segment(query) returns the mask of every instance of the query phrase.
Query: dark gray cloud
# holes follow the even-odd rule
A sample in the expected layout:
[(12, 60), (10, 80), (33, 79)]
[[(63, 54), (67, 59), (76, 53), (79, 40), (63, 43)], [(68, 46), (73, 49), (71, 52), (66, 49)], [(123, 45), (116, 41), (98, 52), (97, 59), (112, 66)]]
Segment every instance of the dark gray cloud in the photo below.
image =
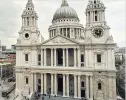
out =
[[(18, 31), (20, 30), (21, 26), (21, 15), (24, 9), (27, 2), (27, 0), (0, 0), (1, 3), (0, 4), (0, 40), (2, 40), (2, 44), (11, 47), (8, 45), (15, 44), (18, 36)], [(125, 42), (125, 22), (124, 24), (125, 18), (125, 0), (102, 0), (107, 8), (106, 11), (106, 19), (108, 24), (111, 28), (111, 33), (114, 37), (115, 42), (118, 43), (119, 46), (124, 46)], [(62, 0), (33, 0), (35, 7), (36, 12), (37, 12), (39, 17), (39, 21), (38, 22), (41, 33), (44, 37), (46, 40), (48, 37), (48, 28), (51, 23), (53, 16), (56, 10), (60, 7), (61, 3)], [(80, 23), (84, 25), (84, 27), (86, 22), (85, 14), (85, 10), (88, 3), (88, 0), (68, 0), (70, 6), (74, 8), (77, 12), (80, 19)]]

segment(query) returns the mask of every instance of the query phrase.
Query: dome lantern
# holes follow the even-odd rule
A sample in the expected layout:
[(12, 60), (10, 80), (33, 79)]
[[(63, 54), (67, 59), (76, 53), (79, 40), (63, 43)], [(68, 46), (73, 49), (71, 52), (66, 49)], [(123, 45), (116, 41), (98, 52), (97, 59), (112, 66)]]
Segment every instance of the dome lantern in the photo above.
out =
[(69, 6), (67, 2), (67, 0), (62, 0), (62, 3), (61, 7), (68, 6)]

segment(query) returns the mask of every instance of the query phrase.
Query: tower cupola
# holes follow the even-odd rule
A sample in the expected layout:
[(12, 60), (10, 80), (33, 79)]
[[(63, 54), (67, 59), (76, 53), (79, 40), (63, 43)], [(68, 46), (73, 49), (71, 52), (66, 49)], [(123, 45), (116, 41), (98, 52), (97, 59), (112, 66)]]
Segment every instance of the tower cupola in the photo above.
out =
[(99, 23), (102, 24), (100, 23), (104, 24), (105, 22), (105, 11), (106, 7), (104, 6), (103, 2), (102, 2), (99, 0), (89, 0), (89, 2), (86, 9), (86, 21), (88, 26), (89, 26), (96, 23)]

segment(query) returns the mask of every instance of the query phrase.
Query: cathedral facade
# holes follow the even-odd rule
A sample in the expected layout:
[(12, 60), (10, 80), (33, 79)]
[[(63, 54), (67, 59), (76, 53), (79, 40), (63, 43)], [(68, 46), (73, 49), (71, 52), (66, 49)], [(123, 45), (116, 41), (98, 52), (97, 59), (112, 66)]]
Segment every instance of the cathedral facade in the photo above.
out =
[(16, 50), (16, 94), (21, 95), (25, 97), (32, 95), (36, 92), (47, 95), (67, 97), (78, 98), (78, 99), (83, 97), (89, 100), (116, 100), (116, 76), (115, 61), (114, 52), (115, 44), (112, 37), (109, 32), (110, 28), (107, 24), (105, 18), (105, 7), (103, 3), (99, 0), (89, 0), (86, 10), (85, 15), (86, 13), (86, 27), (84, 28), (79, 19), (77, 14), (75, 10), (69, 6), (67, 0), (62, 0), (61, 6), (55, 13), (52, 20), (52, 25), (50, 25), (48, 30), (49, 32), (49, 39), (45, 40), (41, 35), (37, 25), (38, 18), (37, 14), (34, 9), (34, 5), (32, 0), (28, 0), (26, 7), (22, 15), (22, 26), (19, 32), (19, 38), (17, 39)]

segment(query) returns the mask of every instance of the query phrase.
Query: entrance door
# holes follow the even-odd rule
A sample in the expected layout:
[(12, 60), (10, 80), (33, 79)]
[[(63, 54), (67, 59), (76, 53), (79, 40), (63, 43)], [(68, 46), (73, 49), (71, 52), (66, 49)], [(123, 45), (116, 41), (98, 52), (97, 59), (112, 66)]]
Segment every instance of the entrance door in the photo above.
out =
[(85, 97), (85, 90), (81, 90), (81, 97)]
[(38, 85), (38, 92), (41, 92), (41, 87), (42, 86)]
[(61, 66), (63, 65), (63, 54), (62, 49), (58, 49), (58, 65)]
[(58, 92), (63, 92), (63, 78), (58, 78)]

